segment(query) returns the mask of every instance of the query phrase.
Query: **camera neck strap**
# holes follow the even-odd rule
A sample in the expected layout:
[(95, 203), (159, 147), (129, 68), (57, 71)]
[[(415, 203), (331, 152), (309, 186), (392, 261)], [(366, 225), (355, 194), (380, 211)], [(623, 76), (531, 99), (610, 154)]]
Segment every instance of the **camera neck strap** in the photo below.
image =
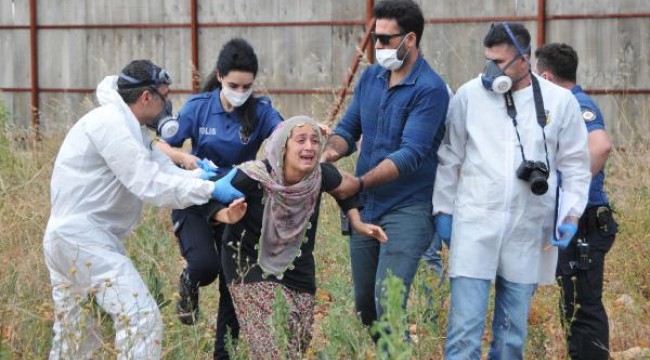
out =
[[(542, 131), (547, 168), (550, 170), (550, 166), (548, 154), (547, 143), (544, 129), (546, 125), (546, 117), (543, 99), (538, 80), (532, 73), (530, 74), (533, 92), (537, 121)], [(517, 115), (517, 111), (511, 91), (509, 91), (504, 94), (504, 98), (508, 116), (511, 118), (513, 126), (515, 129), (523, 161), (526, 161), (523, 147), (518, 129), (518, 124), (516, 119)]]

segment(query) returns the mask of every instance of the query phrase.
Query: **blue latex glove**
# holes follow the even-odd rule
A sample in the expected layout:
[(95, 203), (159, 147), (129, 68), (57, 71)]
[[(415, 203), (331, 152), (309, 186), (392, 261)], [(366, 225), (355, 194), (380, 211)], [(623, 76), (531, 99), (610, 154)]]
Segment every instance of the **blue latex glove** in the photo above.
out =
[(210, 172), (215, 173), (220, 169), (209, 160), (205, 159), (201, 160), (196, 161), (196, 165), (200, 168), (204, 170), (206, 172)]
[(439, 213), (435, 218), (435, 222), (436, 232), (438, 235), (449, 248), (450, 245), (452, 229), (452, 225), (453, 217), (449, 214)]
[(237, 168), (233, 168), (223, 177), (215, 182), (215, 186), (211, 196), (218, 201), (224, 204), (228, 204), (234, 200), (245, 196), (238, 190), (232, 186), (231, 182), (233, 178), (237, 172)]
[(578, 228), (576, 224), (570, 223), (563, 223), (558, 227), (558, 231), (560, 235), (560, 239), (556, 239), (555, 234), (551, 235), (551, 244), (560, 248), (561, 249), (565, 249), (571, 242), (577, 232)]
[(200, 179), (204, 180), (208, 180), (218, 175), (217, 174), (218, 170), (220, 169), (209, 160), (204, 158), (203, 160), (198, 160), (197, 159), (196, 164), (202, 171), (202, 172), (199, 176)]
[(200, 179), (205, 180), (209, 180), (217, 175), (217, 173), (216, 172), (208, 171), (201, 169), (201, 173), (199, 176)]

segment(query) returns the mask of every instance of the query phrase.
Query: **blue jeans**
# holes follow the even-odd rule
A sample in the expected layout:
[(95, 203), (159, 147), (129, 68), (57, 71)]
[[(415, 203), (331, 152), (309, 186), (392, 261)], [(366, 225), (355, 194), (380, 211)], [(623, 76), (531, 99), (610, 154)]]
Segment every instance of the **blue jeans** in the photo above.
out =
[[(445, 358), (449, 360), (462, 359), (481, 359), (481, 340), (484, 330), (491, 281), (487, 280), (464, 277), (455, 277), (450, 279), (451, 287), (451, 308), (449, 314), (447, 336), (445, 347)], [(498, 276), (495, 283), (495, 301), (493, 319), (493, 339), (488, 359), (505, 359), (510, 360), (523, 359), (523, 352), (527, 331), (527, 320), (531, 300), (537, 284), (522, 284), (510, 282)]]
[[(441, 253), (442, 249), (442, 241), (441, 239), (434, 230), (431, 243), (423, 255), (422, 258), (428, 268), (434, 273), (438, 280), (437, 282), (433, 281), (433, 286), (437, 286), (442, 289), (446, 278), (445, 270), (444, 272)], [(441, 308), (443, 303), (445, 302), (446, 296), (440, 296), (444, 293), (434, 293), (433, 289), (429, 281), (423, 281), (423, 289), (426, 296), (428, 305), (427, 314), (425, 318), (433, 323), (437, 321), (437, 315), (434, 310)], [(436, 302), (440, 302), (440, 306), (437, 306)]]
[(430, 203), (405, 206), (394, 209), (382, 216), (376, 223), (381, 226), (387, 235), (388, 242), (382, 245), (372, 237), (361, 235), (353, 231), (350, 241), (350, 250), (356, 311), (360, 313), (363, 324), (369, 326), (381, 316), (383, 312), (379, 300), (381, 296), (382, 283), (389, 273), (401, 279), (406, 287), (406, 291), (403, 303), (405, 308), (410, 287), (414, 278), (420, 258), (429, 245), (433, 234), (433, 224)]
[(434, 272), (439, 278), (443, 275), (443, 271), (442, 258), (440, 253), (442, 249), (442, 241), (435, 231), (434, 232), (430, 245), (423, 255), (423, 259), (426, 263)]

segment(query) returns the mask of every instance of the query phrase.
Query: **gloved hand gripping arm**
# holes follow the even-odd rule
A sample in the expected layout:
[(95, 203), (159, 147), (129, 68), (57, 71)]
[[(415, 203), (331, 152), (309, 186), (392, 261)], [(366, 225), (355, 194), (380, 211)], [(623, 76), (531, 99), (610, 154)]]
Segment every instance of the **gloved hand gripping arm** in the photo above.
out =
[(226, 175), (215, 182), (214, 189), (212, 193), (212, 197), (218, 201), (224, 204), (228, 204), (236, 199), (244, 197), (244, 194), (238, 190), (233, 186), (231, 182), (237, 173), (238, 169), (234, 168), (227, 173)]

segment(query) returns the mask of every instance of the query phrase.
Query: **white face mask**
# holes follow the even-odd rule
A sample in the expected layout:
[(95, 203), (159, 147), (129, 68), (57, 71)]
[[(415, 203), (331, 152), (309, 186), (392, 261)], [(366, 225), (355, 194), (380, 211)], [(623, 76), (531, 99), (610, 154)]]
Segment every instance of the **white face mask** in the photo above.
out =
[(234, 107), (239, 107), (245, 103), (251, 95), (253, 91), (252, 87), (245, 92), (241, 93), (233, 90), (226, 86), (222, 86), (222, 91), (227, 101)]
[(398, 59), (398, 51), (404, 42), (406, 35), (395, 49), (376, 49), (375, 56), (378, 64), (383, 67), (389, 70), (393, 71), (397, 70), (401, 68), (406, 57), (409, 51), (404, 55), (402, 59)]

